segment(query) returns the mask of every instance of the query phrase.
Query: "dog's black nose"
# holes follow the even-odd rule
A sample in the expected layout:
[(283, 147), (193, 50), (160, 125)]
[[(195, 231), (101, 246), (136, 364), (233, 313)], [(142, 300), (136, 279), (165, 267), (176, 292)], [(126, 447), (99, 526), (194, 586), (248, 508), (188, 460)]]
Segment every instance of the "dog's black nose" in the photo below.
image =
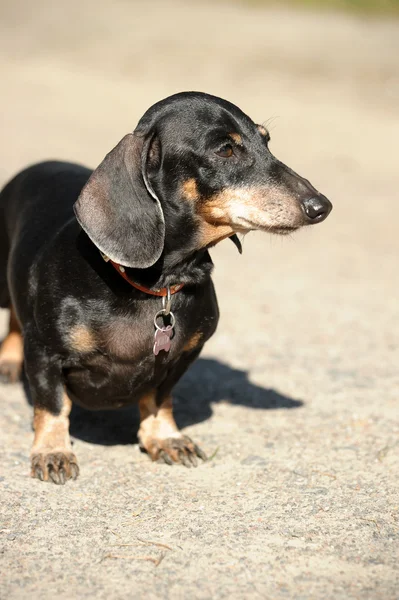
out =
[(320, 195), (307, 199), (303, 200), (302, 204), (307, 218), (310, 223), (317, 223), (323, 221), (328, 215), (332, 209), (332, 205), (330, 201), (324, 196), (320, 194)]

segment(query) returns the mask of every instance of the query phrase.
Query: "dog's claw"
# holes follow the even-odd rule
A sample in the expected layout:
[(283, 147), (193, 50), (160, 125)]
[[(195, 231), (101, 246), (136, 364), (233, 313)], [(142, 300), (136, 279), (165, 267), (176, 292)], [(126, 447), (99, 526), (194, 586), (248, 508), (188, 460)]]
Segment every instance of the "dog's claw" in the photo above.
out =
[(40, 467), (36, 467), (35, 470), (35, 475), (31, 475), (34, 476), (35, 476), (42, 481), (43, 481), (44, 477), (43, 471)]
[(202, 450), (202, 449), (195, 444), (194, 445), (195, 453), (202, 461), (206, 462), (208, 459), (206, 454)]
[(190, 453), (188, 456), (189, 459), (191, 463), (191, 466), (196, 467), (198, 466), (198, 463), (197, 458), (195, 454)]
[(71, 463), (70, 467), (71, 471), (71, 478), (72, 480), (76, 480), (79, 474), (79, 468), (77, 464), (75, 463)]
[(57, 484), (58, 485), (64, 485), (66, 480), (65, 473), (64, 469), (62, 468), (59, 469), (58, 472), (54, 471), (53, 469), (49, 467), (49, 477), (53, 483)]
[(161, 450), (159, 454), (159, 459), (168, 465), (172, 466), (175, 463), (165, 451)]
[(79, 474), (79, 469), (75, 455), (68, 451), (63, 452), (35, 453), (31, 458), (32, 464), (31, 476), (39, 479), (42, 481), (50, 481), (58, 485), (64, 485), (68, 479), (75, 480)]
[(206, 454), (187, 436), (181, 436), (162, 439), (152, 440), (149, 448), (145, 448), (143, 444), (141, 445), (148, 453), (153, 460), (163, 462), (169, 465), (181, 464), (188, 468), (197, 467), (198, 463), (197, 457), (204, 461), (207, 460)]
[(179, 457), (179, 462), (180, 462), (185, 466), (189, 468), (192, 466), (191, 462), (187, 454), (186, 453), (185, 449), (181, 450), (180, 450), (178, 455)]

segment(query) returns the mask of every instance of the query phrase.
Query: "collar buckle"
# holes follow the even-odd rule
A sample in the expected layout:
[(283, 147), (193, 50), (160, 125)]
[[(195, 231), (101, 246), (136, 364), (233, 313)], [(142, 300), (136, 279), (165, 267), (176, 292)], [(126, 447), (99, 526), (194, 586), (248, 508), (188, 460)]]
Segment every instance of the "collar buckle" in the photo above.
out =
[(169, 315), (171, 311), (170, 312), (171, 304), (171, 294), (170, 287), (169, 284), (166, 288), (167, 292), (167, 295), (162, 297), (162, 304), (165, 316)]

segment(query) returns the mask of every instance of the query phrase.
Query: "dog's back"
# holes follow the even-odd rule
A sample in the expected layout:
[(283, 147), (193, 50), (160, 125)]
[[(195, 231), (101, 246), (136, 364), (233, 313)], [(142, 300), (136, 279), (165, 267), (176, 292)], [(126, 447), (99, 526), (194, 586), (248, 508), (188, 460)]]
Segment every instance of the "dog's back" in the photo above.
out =
[[(90, 175), (90, 170), (76, 164), (54, 161), (50, 161), (33, 165), (22, 171), (6, 184), (0, 194), (0, 307), (7, 309), (10, 305), (9, 277), (10, 259), (12, 259), (12, 268), (20, 272), (25, 278), (33, 259), (37, 257), (41, 248), (73, 215), (73, 204)], [(23, 239), (23, 251), (20, 245)]]

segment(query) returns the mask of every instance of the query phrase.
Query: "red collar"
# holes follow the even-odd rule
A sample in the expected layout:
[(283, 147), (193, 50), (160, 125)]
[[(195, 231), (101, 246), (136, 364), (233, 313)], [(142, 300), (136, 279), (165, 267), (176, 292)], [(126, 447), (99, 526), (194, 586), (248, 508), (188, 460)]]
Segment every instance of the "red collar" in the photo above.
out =
[[(102, 254), (103, 259), (107, 262), (110, 262), (117, 272), (133, 287), (147, 294), (156, 296), (161, 297), (166, 297), (168, 294), (168, 288), (164, 287), (156, 290), (148, 288), (137, 283), (131, 280), (127, 274), (124, 267), (113, 261), (107, 257)], [(179, 291), (183, 288), (184, 284), (176, 284), (169, 287), (170, 295), (172, 295)]]

